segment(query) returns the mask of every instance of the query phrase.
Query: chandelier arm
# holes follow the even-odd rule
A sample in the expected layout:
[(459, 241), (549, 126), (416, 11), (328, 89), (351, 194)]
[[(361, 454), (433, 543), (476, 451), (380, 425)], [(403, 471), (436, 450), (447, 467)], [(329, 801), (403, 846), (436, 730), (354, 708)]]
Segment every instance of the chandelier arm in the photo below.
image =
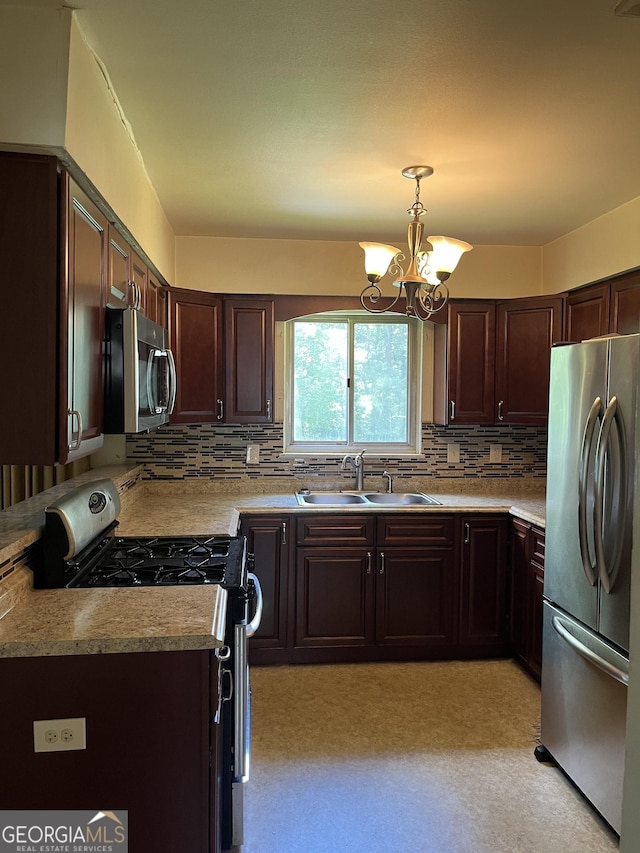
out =
[(370, 305), (375, 305), (383, 294), (377, 284), (371, 283), (360, 293), (360, 301), (363, 308), (370, 313), (379, 314), (384, 313), (391, 310), (399, 300), (402, 294), (402, 288), (400, 288), (397, 296), (387, 305), (383, 308), (376, 308), (370, 307), (365, 302), (367, 299)]
[(449, 291), (445, 284), (441, 283), (431, 288), (428, 292), (423, 288), (420, 288), (417, 293), (417, 300), (423, 311), (429, 315), (436, 313), (442, 309), (447, 304), (449, 297)]

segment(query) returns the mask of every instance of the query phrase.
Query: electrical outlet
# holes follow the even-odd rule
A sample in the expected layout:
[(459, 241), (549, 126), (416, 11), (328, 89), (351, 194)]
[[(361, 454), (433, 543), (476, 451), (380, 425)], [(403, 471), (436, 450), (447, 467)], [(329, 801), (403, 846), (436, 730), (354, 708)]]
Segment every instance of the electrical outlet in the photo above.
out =
[(34, 752), (40, 752), (82, 750), (86, 749), (86, 718), (67, 718), (63, 719), (34, 721), (33, 725), (34, 733)]
[(447, 446), (447, 464), (455, 464), (459, 463), (460, 459), (460, 447), (458, 444), (449, 443)]
[(502, 460), (502, 446), (498, 444), (491, 444), (490, 447), (490, 452), (489, 463), (500, 463)]
[(259, 445), (248, 445), (246, 451), (246, 462), (250, 464), (255, 464), (259, 463), (260, 459), (260, 449)]

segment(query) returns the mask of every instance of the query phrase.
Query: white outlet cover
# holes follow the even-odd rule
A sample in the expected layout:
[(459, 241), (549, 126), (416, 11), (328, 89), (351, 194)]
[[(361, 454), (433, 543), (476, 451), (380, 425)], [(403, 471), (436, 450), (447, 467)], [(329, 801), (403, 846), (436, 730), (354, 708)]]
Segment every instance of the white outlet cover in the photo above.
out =
[(86, 718), (62, 718), (64, 719), (44, 720), (34, 721), (33, 725), (34, 731), (34, 752), (41, 752), (81, 750), (86, 749)]

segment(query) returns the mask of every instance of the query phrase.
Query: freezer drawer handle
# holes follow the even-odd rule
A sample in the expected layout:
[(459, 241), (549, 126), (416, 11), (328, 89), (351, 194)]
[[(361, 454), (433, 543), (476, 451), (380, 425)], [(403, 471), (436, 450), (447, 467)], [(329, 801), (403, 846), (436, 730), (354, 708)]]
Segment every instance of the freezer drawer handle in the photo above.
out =
[(570, 632), (562, 621), (558, 616), (554, 616), (552, 620), (553, 627), (560, 636), (579, 654), (588, 661), (605, 673), (624, 685), (628, 685), (629, 678), (628, 673), (603, 658), (586, 646), (575, 637)]

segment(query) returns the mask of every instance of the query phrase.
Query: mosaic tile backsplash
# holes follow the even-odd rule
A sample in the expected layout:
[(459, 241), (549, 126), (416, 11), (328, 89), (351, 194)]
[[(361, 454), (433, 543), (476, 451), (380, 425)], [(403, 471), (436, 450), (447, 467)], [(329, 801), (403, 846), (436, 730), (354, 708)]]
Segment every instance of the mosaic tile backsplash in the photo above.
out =
[[(127, 458), (144, 466), (144, 479), (182, 479), (202, 477), (238, 481), (270, 477), (275, 478), (352, 478), (349, 472), (340, 472), (340, 458), (335, 456), (307, 456), (297, 458), (283, 454), (283, 424), (278, 423), (270, 425), (211, 425), (165, 426), (152, 433), (127, 437)], [(366, 456), (366, 475), (381, 474), (385, 469), (395, 477), (490, 478), (510, 477), (529, 478), (546, 476), (546, 428), (516, 425), (453, 427), (442, 427), (424, 423), (422, 428), (423, 452), (419, 457)], [(248, 445), (259, 445), (260, 462), (246, 463)], [(459, 463), (448, 463), (447, 444), (459, 445)], [(502, 459), (499, 463), (490, 462), (490, 445), (501, 445)]]

